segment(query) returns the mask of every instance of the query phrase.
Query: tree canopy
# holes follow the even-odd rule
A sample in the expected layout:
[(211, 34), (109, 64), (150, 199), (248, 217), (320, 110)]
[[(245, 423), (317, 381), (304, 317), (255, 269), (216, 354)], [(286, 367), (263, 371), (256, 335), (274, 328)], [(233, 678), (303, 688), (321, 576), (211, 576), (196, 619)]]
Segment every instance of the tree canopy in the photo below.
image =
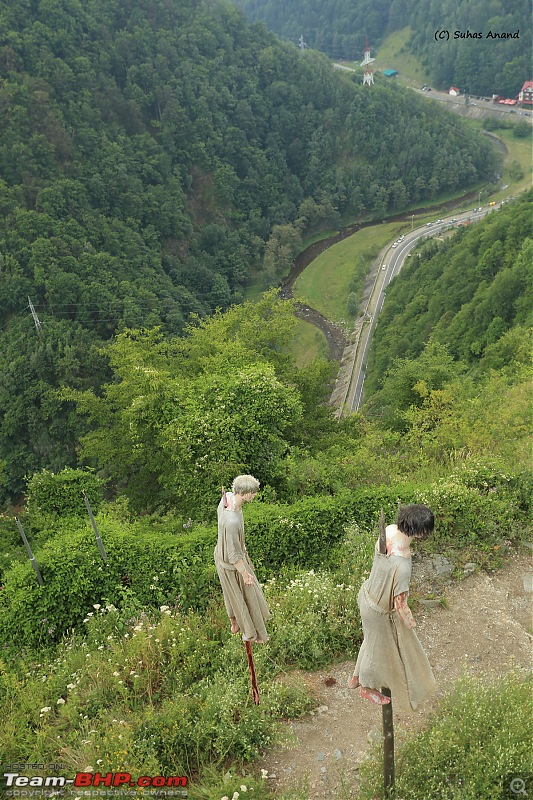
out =
[(493, 212), (474, 226), (464, 228), (440, 244), (434, 241), (424, 244), (408, 262), (387, 290), (387, 300), (375, 331), (365, 384), (371, 407), (383, 414), (395, 426), (403, 427), (403, 412), (413, 404), (420, 404), (432, 389), (440, 389), (444, 383), (461, 373), (474, 377), (483, 375), (493, 369), (510, 371), (515, 361), (526, 363), (524, 349), (527, 345), (526, 331), (531, 325), (531, 265), (533, 261), (532, 196), (530, 192)]
[[(235, 5), (207, 0), (90, 0), (45, 0), (15, 4), (0, 0), (0, 205), (2, 212), (0, 231), (0, 500), (19, 496), (26, 475), (42, 467), (76, 466), (77, 440), (86, 426), (58, 396), (58, 388), (100, 388), (111, 376), (100, 347), (123, 330), (158, 327), (164, 337), (180, 335), (196, 314), (200, 319), (243, 299), (242, 290), (251, 275), (262, 269), (274, 281), (286, 270), (301, 233), (328, 223), (341, 213), (379, 215), (469, 184), (495, 171), (490, 147), (458, 120), (436, 109), (428, 111), (419, 98), (378, 85), (370, 95), (348, 77), (337, 75), (324, 56), (314, 53), (302, 58), (296, 47), (281, 43), (262, 26), (250, 26)], [(40, 321), (36, 331), (30, 315), (29, 297)]]
[[(391, 32), (410, 27), (413, 31), (406, 48), (420, 58), (438, 88), (458, 87), (464, 92), (488, 95), (495, 93), (513, 97), (517, 95), (524, 81), (530, 78), (530, 56), (532, 46), (529, 3), (525, 0), (510, 2), (478, 0), (384, 0), (338, 0), (334, 4), (314, 0), (237, 0), (252, 20), (264, 20), (268, 27), (282, 37), (297, 42), (302, 34), (307, 44), (336, 59), (361, 60), (367, 37), (373, 48), (377, 48), (385, 36)], [(435, 31), (448, 31), (449, 38), (435, 40)], [(501, 33), (514, 34), (516, 38), (497, 38)], [(467, 33), (478, 34), (477, 38), (467, 37)]]

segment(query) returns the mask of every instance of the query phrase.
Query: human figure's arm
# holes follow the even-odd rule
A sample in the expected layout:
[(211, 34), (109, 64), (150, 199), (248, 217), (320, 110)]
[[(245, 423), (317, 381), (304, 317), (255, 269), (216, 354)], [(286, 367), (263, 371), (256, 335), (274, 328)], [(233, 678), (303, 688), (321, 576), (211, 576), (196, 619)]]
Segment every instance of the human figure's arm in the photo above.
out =
[(255, 578), (253, 574), (247, 570), (247, 567), (245, 561), (241, 559), (234, 563), (234, 565), (237, 570), (242, 576), (245, 584), (248, 585), (253, 585), (255, 581)]
[(242, 547), (239, 535), (239, 524), (233, 520), (227, 520), (225, 528), (225, 535), (228, 557), (229, 561), (241, 575), (246, 585), (253, 585), (255, 581), (253, 573), (249, 571), (248, 566), (245, 560), (246, 553), (246, 549)]
[(402, 593), (394, 597), (394, 605), (402, 622), (410, 629), (416, 628), (416, 623), (407, 602), (408, 592), (402, 592)]

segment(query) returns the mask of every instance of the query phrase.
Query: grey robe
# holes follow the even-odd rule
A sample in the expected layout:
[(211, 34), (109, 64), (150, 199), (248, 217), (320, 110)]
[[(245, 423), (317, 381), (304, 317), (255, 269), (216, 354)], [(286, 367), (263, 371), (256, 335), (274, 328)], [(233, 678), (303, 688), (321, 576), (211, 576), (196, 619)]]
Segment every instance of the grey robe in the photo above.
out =
[(244, 541), (244, 523), (242, 510), (236, 511), (231, 510), (232, 495), (228, 493), (229, 508), (224, 508), (223, 501), (220, 502), (217, 510), (218, 520), (218, 541), (213, 555), (223, 592), (225, 606), (229, 617), (235, 617), (244, 638), (253, 642), (258, 638), (264, 641), (268, 638), (265, 624), (271, 615), (260, 585), (257, 580), (250, 586), (245, 584), (243, 578), (233, 565), (242, 558), (248, 571), (255, 576), (254, 567), (248, 555)]
[(435, 687), (436, 683), (428, 660), (415, 632), (402, 622), (394, 606), (394, 597), (409, 590), (411, 574), (411, 558), (380, 554), (376, 544), (373, 566), (370, 575), (361, 588), (358, 597), (364, 636), (354, 672), (362, 686), (378, 690), (385, 688), (390, 689), (393, 700), (397, 700), (400, 706), (410, 705), (414, 710)]

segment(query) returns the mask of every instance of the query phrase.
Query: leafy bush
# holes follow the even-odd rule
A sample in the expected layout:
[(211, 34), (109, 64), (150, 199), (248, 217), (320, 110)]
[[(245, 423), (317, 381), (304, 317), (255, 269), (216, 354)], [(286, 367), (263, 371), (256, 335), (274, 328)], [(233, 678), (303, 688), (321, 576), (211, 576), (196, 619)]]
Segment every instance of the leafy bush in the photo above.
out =
[(434, 541), (453, 541), (456, 545), (472, 543), (487, 545), (497, 545), (502, 540), (516, 535), (521, 514), (511, 496), (498, 494), (496, 490), (482, 491), (478, 487), (465, 485), (454, 477), (449, 477), (419, 491), (417, 501), (428, 505), (435, 513), (435, 531), (432, 537)]
[(48, 541), (36, 555), (45, 586), (39, 586), (29, 562), (17, 564), (6, 572), (4, 590), (0, 595), (3, 622), (1, 636), (3, 642), (35, 646), (56, 641), (69, 629), (79, 625), (95, 603), (122, 606), (125, 588), (141, 608), (155, 608), (162, 604), (204, 607), (211, 590), (218, 582), (212, 556), (215, 539), (213, 530), (195, 528), (194, 532), (178, 536), (170, 534), (137, 534), (135, 526), (109, 520), (98, 521), (99, 530), (108, 558), (107, 566), (100, 556), (89, 522), (79, 527), (71, 526)]
[[(487, 686), (470, 678), (462, 680), (431, 721), (428, 728), (405, 742), (397, 759), (395, 795), (403, 800), (453, 800), (458, 797), (467, 800), (489, 800), (513, 796), (508, 790), (512, 777), (531, 776), (531, 759), (530, 744), (533, 734), (533, 717), (531, 713), (531, 679), (525, 680), (517, 673), (511, 673), (498, 679), (498, 684)], [(367, 800), (379, 796), (379, 789), (382, 784), (381, 758), (363, 767), (358, 799)]]
[(277, 572), (282, 564), (288, 564), (296, 568), (319, 568), (333, 562), (335, 548), (341, 541), (347, 525), (355, 521), (362, 530), (375, 527), (382, 507), (388, 520), (394, 519), (398, 502), (413, 502), (414, 487), (405, 486), (399, 487), (372, 487), (336, 495), (305, 498), (290, 505), (256, 503), (245, 510), (246, 541), (252, 558), (271, 576)]
[(304, 670), (328, 664), (334, 656), (351, 651), (363, 639), (357, 602), (357, 596), (362, 576), (355, 574), (353, 584), (339, 583), (334, 574), (327, 572), (311, 572), (299, 573), (287, 583), (273, 580), (267, 584), (266, 591), (274, 616), (272, 623), (268, 625), (271, 639), (268, 651), (277, 664), (296, 665)]
[[(119, 609), (131, 607), (132, 614), (164, 605), (205, 610), (213, 596), (220, 597), (220, 588), (213, 561), (216, 528), (197, 526), (185, 531), (181, 522), (167, 518), (164, 525), (156, 525), (153, 520), (134, 523), (119, 522), (107, 511), (98, 516), (98, 525), (109, 563), (103, 564), (90, 523), (68, 522), (35, 554), (45, 585), (39, 586), (29, 562), (15, 564), (5, 572), (5, 589), (0, 594), (0, 609), (3, 619), (0, 641), (18, 646), (48, 644), (81, 623), (94, 604), (112, 604)], [(256, 503), (245, 508), (246, 542), (260, 579), (279, 577), (283, 570), (308, 570), (334, 566), (339, 572), (339, 582), (358, 584), (354, 576), (363, 574), (360, 565), (372, 556), (372, 543), (364, 540), (366, 533), (376, 536), (379, 511), (383, 508), (387, 522), (394, 521), (398, 504), (423, 501), (433, 509), (436, 519), (434, 541), (498, 547), (503, 539), (512, 538), (526, 517), (526, 481), (498, 472), (493, 466), (480, 464), (424, 489), (411, 486), (367, 488), (331, 496), (305, 498), (291, 505)], [(314, 658), (322, 646), (317, 644), (306, 650), (305, 658)], [(347, 541), (344, 531), (351, 525), (352, 534)]]
[(83, 493), (87, 494), (93, 513), (97, 514), (101, 501), (101, 488), (104, 482), (90, 470), (66, 468), (57, 473), (46, 470), (34, 473), (28, 482), (27, 505), (28, 510), (55, 518), (72, 516), (81, 517), (87, 516), (87, 511), (84, 500)]

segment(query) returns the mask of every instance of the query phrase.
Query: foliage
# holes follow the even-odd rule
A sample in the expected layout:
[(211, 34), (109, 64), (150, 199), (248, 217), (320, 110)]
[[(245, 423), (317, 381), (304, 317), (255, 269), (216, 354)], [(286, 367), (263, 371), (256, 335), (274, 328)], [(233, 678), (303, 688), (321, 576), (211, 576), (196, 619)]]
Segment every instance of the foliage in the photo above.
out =
[[(85, 618), (82, 631), (36, 659), (32, 653), (19, 652), (17, 659), (0, 668), (0, 707), (4, 721), (0, 742), (6, 758), (14, 759), (19, 751), (51, 763), (61, 750), (70, 770), (84, 770), (87, 764), (102, 771), (129, 771), (133, 774), (188, 774), (191, 779), (204, 772), (208, 780), (210, 767), (226, 765), (230, 758), (235, 766), (252, 760), (261, 748), (278, 739), (277, 719), (298, 717), (314, 705), (300, 679), (286, 674), (280, 679), (276, 673), (315, 658), (326, 664), (340, 649), (357, 640), (356, 596), (331, 575), (308, 573), (279, 584), (269, 583), (266, 590), (276, 618), (273, 622), (274, 639), (280, 634), (302, 643), (302, 652), (269, 645), (255, 650), (256, 668), (261, 677), (261, 707), (256, 707), (251, 699), (247, 666), (241, 639), (230, 635), (228, 621), (220, 602), (203, 613), (184, 612), (164, 604), (150, 615), (126, 604), (120, 609), (109, 603), (96, 603)], [(301, 608), (312, 587), (310, 624), (302, 626), (294, 610)]]
[(62, 531), (51, 538), (34, 554), (43, 578), (44, 586), (39, 586), (32, 568), (27, 562), (13, 565), (5, 574), (4, 588), (0, 597), (3, 617), (2, 636), (3, 643), (30, 646), (47, 645), (61, 638), (67, 630), (78, 629), (88, 612), (95, 603), (129, 607), (132, 597), (137, 608), (153, 608), (165, 603), (185, 607), (204, 607), (211, 588), (218, 584), (212, 561), (215, 538), (213, 531), (197, 529), (180, 535), (157, 533), (142, 534), (135, 526), (97, 518), (98, 528), (107, 555), (108, 565), (102, 560), (89, 522), (76, 526), (74, 522), (65, 524)]
[(114, 482), (124, 481), (125, 491), (138, 510), (175, 506), (197, 518), (212, 504), (209, 499), (240, 472), (256, 473), (263, 484), (278, 484), (283, 473), (282, 461), (303, 414), (299, 393), (292, 380), (288, 350), (289, 333), (294, 324), (291, 303), (280, 301), (272, 291), (256, 304), (247, 303), (224, 314), (219, 314), (188, 330), (187, 338), (165, 340), (155, 331), (126, 332), (108, 349), (115, 380), (104, 387), (102, 396), (98, 397), (92, 392), (63, 394), (77, 401), (80, 411), (90, 416), (92, 430), (83, 439), (84, 456), (105, 470)]
[[(462, 92), (488, 96), (496, 93), (511, 98), (517, 95), (530, 71), (529, 62), (532, 44), (530, 27), (523, 25), (528, 13), (527, 3), (523, 0), (510, 4), (486, 3), (481, 0), (459, 0), (452, 5), (445, 6), (436, 0), (426, 0), (422, 8), (418, 2), (412, 6), (411, 24), (414, 30), (408, 47), (427, 65), (437, 86), (444, 89), (454, 86), (459, 87)], [(434, 32), (443, 29), (449, 31), (449, 41), (440, 41), (435, 47)], [(519, 34), (515, 39), (487, 37), (489, 33), (496, 34), (507, 33), (516, 35), (517, 30)], [(465, 36), (469, 32), (482, 34), (476, 38)], [(459, 31), (463, 36), (455, 36), (455, 31)]]
[(436, 519), (434, 541), (439, 542), (453, 541), (454, 545), (477, 545), (486, 549), (500, 546), (503, 539), (511, 539), (516, 538), (524, 521), (507, 494), (502, 493), (498, 496), (496, 487), (488, 492), (464, 485), (456, 478), (447, 478), (427, 488), (421, 488), (418, 494), (417, 501), (428, 505), (434, 512)]
[(319, 496), (303, 498), (289, 505), (255, 503), (246, 509), (246, 536), (253, 558), (269, 576), (275, 574), (280, 565), (285, 564), (295, 567), (319, 568), (330, 563), (342, 538), (347, 525), (354, 522), (363, 529), (371, 528), (376, 522), (382, 507), (387, 515), (394, 515), (399, 497), (406, 503), (412, 495), (413, 487), (389, 487), (380, 486), (355, 489), (349, 493), (343, 492), (333, 496)]
[[(530, 781), (531, 761), (529, 744), (533, 733), (531, 709), (531, 680), (517, 672), (498, 677), (498, 682), (492, 685), (485, 685), (478, 680), (464, 678), (444, 701), (432, 719), (427, 730), (412, 735), (404, 742), (396, 762), (395, 793), (406, 800), (425, 800), (430, 797), (445, 800), (456, 798), (483, 800), (512, 796), (509, 786), (512, 779), (523, 776)], [(357, 796), (364, 800), (376, 797), (383, 780), (378, 757), (373, 762), (363, 765), (361, 785)]]
[[(340, 212), (377, 214), (475, 182), (495, 169), (489, 147), (459, 121), (405, 93), (401, 99), (384, 85), (370, 95), (331, 68), (325, 57), (313, 52), (302, 59), (296, 47), (280, 43), (261, 26), (249, 26), (240, 12), (228, 2), (132, 0), (126, 14), (120, 1), (96, 0), (87, 6), (68, 2), (49, 6), (1, 4), (0, 101), (4, 123), (0, 132), (0, 204), (4, 221), (0, 235), (0, 409), (0, 502), (21, 497), (26, 475), (43, 468), (54, 471), (77, 466), (77, 443), (87, 426), (56, 390), (97, 390), (111, 379), (100, 345), (126, 329), (159, 326), (164, 337), (181, 334), (195, 313), (203, 317), (239, 301), (251, 274), (265, 268), (271, 277), (285, 271), (303, 231), (338, 218)], [(37, 311), (36, 331), (28, 306), (29, 296)], [(408, 139), (413, 149), (399, 153)]]
[[(529, 10), (525, 0), (508, 5), (460, 0), (446, 6), (436, 0), (396, 0), (392, 2), (361, 0), (356, 4), (340, 0), (333, 6), (313, 0), (237, 0), (251, 19), (264, 21), (268, 27), (284, 38), (298, 42), (303, 30), (306, 44), (324, 52), (331, 58), (361, 61), (367, 39), (372, 48), (377, 48), (387, 34), (411, 26), (412, 34), (406, 48), (420, 59), (439, 88), (460, 87), (461, 91), (481, 95), (503, 94), (509, 97), (516, 96), (529, 72), (529, 55), (531, 51), (531, 30), (523, 25)], [(487, 38), (487, 34), (517, 33), (517, 38)], [(441, 39), (435, 44), (435, 31), (448, 30), (448, 40)], [(478, 36), (467, 37), (467, 31)]]
[(84, 500), (84, 495), (88, 497), (93, 513), (97, 513), (101, 500), (101, 489), (103, 480), (90, 471), (79, 469), (66, 468), (56, 474), (47, 470), (34, 473), (28, 482), (28, 492), (26, 505), (27, 511), (37, 512), (45, 516), (53, 517), (86, 516), (87, 510)]
[[(157, 526), (151, 521), (126, 524), (101, 513), (96, 519), (109, 564), (102, 562), (89, 523), (76, 525), (70, 520), (35, 553), (45, 586), (39, 586), (29, 562), (15, 564), (5, 571), (4, 588), (0, 596), (3, 622), (2, 633), (4, 645), (31, 646), (48, 645), (91, 618), (93, 605), (112, 605), (124, 619), (163, 605), (184, 609), (207, 609), (213, 592), (218, 592), (218, 579), (211, 559), (217, 530), (168, 519)], [(509, 473), (495, 463), (478, 461), (460, 468), (447, 478), (428, 485), (361, 488), (329, 497), (308, 497), (288, 506), (257, 502), (246, 507), (246, 536), (250, 553), (259, 575), (278, 579), (283, 570), (336, 568), (340, 581), (354, 586), (366, 567), (372, 548), (367, 537), (374, 538), (381, 508), (389, 521), (394, 520), (398, 503), (425, 502), (435, 511), (436, 525), (433, 540), (439, 545), (474, 547), (487, 554), (499, 549), (503, 541), (519, 538), (530, 513), (530, 482), (527, 477)], [(329, 641), (323, 652), (340, 652), (348, 643), (337, 624), (347, 613), (340, 603), (320, 635)], [(314, 635), (311, 623), (296, 635), (303, 659), (311, 659), (304, 643)], [(285, 593), (290, 615), (295, 615), (292, 590)], [(328, 578), (323, 575), (319, 594), (326, 598)], [(314, 620), (320, 610), (310, 606), (306, 610)], [(112, 615), (105, 616), (108, 624), (120, 630)], [(309, 646), (316, 655), (320, 646), (310, 641)], [(348, 526), (352, 532), (345, 538)]]
[(438, 247), (434, 241), (423, 248), (417, 257), (411, 258), (387, 291), (387, 301), (375, 335), (374, 356), (370, 365), (369, 385), (373, 391), (382, 381), (393, 359), (417, 356), (430, 337), (447, 346), (453, 357), (474, 365), (488, 346), (497, 342), (505, 332), (517, 325), (527, 326), (530, 312), (530, 273), (532, 238), (531, 213), (533, 195), (529, 192), (491, 214), (475, 225), (459, 232)]
[(304, 40), (308, 46), (322, 51), (332, 58), (338, 59), (361, 60), (366, 35), (374, 48), (388, 29), (394, 30), (397, 24), (404, 20), (401, 3), (397, 1), (392, 3), (380, 0), (376, 3), (362, 0), (356, 4), (340, 1), (334, 7), (312, 0), (288, 0), (282, 3), (277, 0), (270, 0), (266, 3), (256, 0), (237, 0), (252, 20), (263, 20), (267, 26), (284, 38), (297, 43), (304, 30)]
[[(527, 382), (528, 340), (530, 335), (531, 193), (514, 202), (492, 214), (473, 228), (457, 234), (441, 246), (431, 245), (410, 261), (388, 291), (385, 309), (377, 327), (367, 375), (368, 411), (383, 416), (386, 424), (404, 431), (411, 427), (413, 436), (432, 442), (443, 450), (465, 446), (479, 448), (482, 435), (482, 418), (488, 421), (483, 446), (501, 448), (506, 444), (493, 434), (505, 415), (508, 425), (510, 413), (515, 414), (517, 427), (523, 407), (523, 391), (519, 388)], [(500, 411), (489, 415), (478, 400), (481, 384), (485, 403)], [(477, 422), (471, 432), (463, 423), (468, 419)], [(491, 373), (491, 367), (499, 371), (498, 375)], [(508, 401), (512, 394), (514, 398), (511, 406)]]
[[(172, 522), (159, 527), (142, 521), (132, 524), (117, 521), (101, 513), (97, 518), (98, 529), (107, 555), (108, 564), (102, 562), (89, 521), (84, 525), (69, 521), (34, 554), (45, 584), (39, 587), (30, 564), (26, 562), (14, 565), (6, 571), (4, 586), (0, 599), (3, 617), (2, 640), (6, 645), (16, 642), (16, 647), (44, 645), (56, 641), (69, 630), (78, 629), (93, 604), (109, 604), (135, 613), (164, 604), (184, 608), (205, 609), (214, 588), (219, 589), (212, 555), (216, 537), (216, 529), (195, 525), (188, 531), (189, 522), (172, 532)], [(293, 569), (319, 567), (336, 557), (334, 547), (342, 541), (346, 525), (354, 518), (363, 529), (374, 524), (383, 506), (387, 514), (393, 514), (398, 496), (394, 489), (378, 488), (336, 497), (304, 499), (290, 507), (256, 502), (246, 508), (246, 533), (249, 551), (260, 575), (273, 576), (284, 564)]]

